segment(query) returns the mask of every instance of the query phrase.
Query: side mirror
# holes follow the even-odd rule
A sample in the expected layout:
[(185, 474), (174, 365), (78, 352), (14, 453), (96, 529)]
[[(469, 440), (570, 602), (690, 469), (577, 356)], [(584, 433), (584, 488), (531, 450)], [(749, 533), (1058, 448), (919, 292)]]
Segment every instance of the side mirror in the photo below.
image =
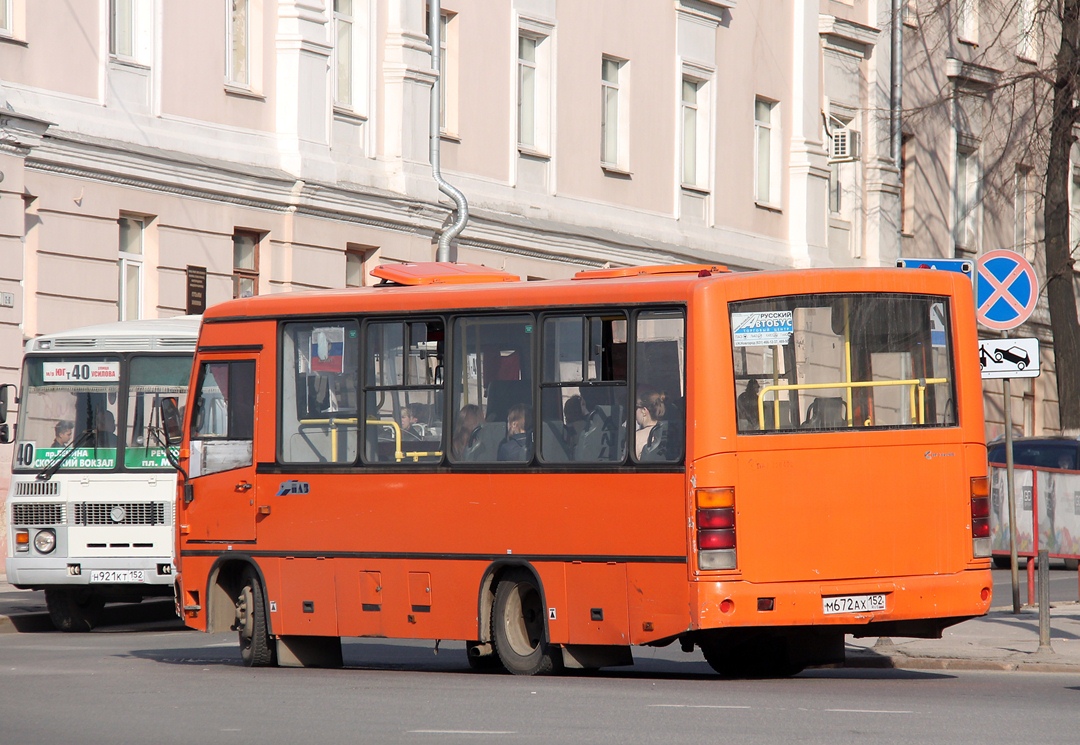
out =
[(8, 444), (12, 442), (14, 438), (13, 436), (13, 432), (7, 423), (0, 423), (0, 444)]
[(2, 384), (0, 387), (0, 423), (6, 422), (7, 418), (10, 394), (16, 387), (12, 384)]
[(161, 418), (167, 447), (180, 444), (179, 443), (182, 438), (182, 421), (178, 405), (178, 399), (174, 397), (165, 397), (159, 403), (159, 407), (161, 414)]

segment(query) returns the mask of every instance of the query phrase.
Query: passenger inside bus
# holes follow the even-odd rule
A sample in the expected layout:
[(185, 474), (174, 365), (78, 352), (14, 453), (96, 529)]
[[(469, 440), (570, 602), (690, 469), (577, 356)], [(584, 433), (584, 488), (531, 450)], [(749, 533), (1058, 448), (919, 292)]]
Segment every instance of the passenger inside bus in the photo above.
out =
[(507, 416), (507, 436), (499, 445), (497, 456), (499, 461), (528, 461), (531, 457), (531, 444), (532, 434), (531, 419), (529, 407), (524, 404), (515, 404), (510, 410)]
[(638, 428), (635, 435), (635, 454), (638, 460), (665, 460), (668, 422), (663, 421), (666, 411), (664, 394), (648, 388), (642, 388), (637, 396), (635, 416)]
[(483, 422), (483, 413), (480, 407), (474, 404), (466, 404), (460, 411), (455, 419), (451, 449), (451, 454), (454, 460), (477, 460), (477, 450), (481, 442), (480, 438)]
[(68, 446), (71, 442), (73, 437), (74, 423), (69, 420), (59, 420), (56, 424), (54, 430), (55, 435), (51, 447), (56, 448), (63, 448)]
[(751, 378), (747, 381), (745, 390), (737, 396), (737, 414), (739, 419), (740, 429), (759, 428), (758, 396), (760, 389), (757, 379)]
[(105, 408), (98, 408), (95, 414), (95, 432), (93, 440), (93, 445), (97, 447), (117, 447), (117, 442), (115, 417), (111, 411)]
[(587, 413), (583, 398), (579, 395), (572, 395), (566, 401), (563, 408), (564, 424), (564, 438), (568, 452), (572, 452), (577, 444), (581, 434), (585, 427)]

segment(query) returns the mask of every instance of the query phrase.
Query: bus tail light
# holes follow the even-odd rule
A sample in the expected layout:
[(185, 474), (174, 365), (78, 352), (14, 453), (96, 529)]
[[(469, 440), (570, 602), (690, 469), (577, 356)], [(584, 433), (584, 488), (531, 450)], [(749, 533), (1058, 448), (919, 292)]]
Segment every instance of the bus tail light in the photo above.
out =
[(736, 550), (734, 488), (726, 487), (714, 489), (697, 489), (695, 493), (696, 521), (696, 546), (698, 554), (698, 566), (702, 570), (736, 569)]
[(991, 557), (991, 545), (989, 481), (987, 477), (976, 477), (971, 479), (970, 494), (971, 523), (973, 547), (973, 557), (978, 558)]

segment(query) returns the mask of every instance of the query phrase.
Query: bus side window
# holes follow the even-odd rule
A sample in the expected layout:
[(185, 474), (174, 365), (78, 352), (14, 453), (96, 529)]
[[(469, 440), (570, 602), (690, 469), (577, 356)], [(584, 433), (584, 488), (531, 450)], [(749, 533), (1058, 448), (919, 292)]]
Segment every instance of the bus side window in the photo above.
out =
[(638, 314), (635, 323), (635, 376), (639, 400), (643, 394), (654, 401), (658, 398), (662, 414), (647, 432), (639, 433), (636, 439), (641, 441), (641, 447), (633, 450), (639, 462), (676, 462), (683, 458), (685, 446), (685, 321), (682, 311), (646, 311)]
[(252, 465), (252, 444), (254, 431), (255, 363), (252, 359), (239, 361), (203, 362), (200, 368), (190, 432), (191, 450), (190, 477), (202, 476)]

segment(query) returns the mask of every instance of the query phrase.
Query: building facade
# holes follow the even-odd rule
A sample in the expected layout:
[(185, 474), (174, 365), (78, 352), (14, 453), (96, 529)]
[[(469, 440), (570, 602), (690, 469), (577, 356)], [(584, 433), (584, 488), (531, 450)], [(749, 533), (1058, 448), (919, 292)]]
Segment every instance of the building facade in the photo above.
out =
[[(429, 126), (434, 80), (426, 0), (126, 0), (0, 0), (0, 382), (17, 382), (23, 342), (37, 334), (112, 320), (177, 315), (239, 295), (362, 285), (377, 262), (431, 260), (452, 208), (432, 178)], [(901, 250), (901, 182), (893, 124), (900, 79), (893, 65), (890, 0), (589, 0), (445, 0), (440, 13), (439, 155), (443, 176), (468, 197), (470, 220), (451, 248), (451, 258), (506, 269), (527, 278), (564, 277), (589, 266), (715, 261), (739, 270), (833, 266), (892, 266)], [(929, 249), (915, 231), (904, 252)], [(11, 448), (2, 448), (0, 475), (10, 470)]]

